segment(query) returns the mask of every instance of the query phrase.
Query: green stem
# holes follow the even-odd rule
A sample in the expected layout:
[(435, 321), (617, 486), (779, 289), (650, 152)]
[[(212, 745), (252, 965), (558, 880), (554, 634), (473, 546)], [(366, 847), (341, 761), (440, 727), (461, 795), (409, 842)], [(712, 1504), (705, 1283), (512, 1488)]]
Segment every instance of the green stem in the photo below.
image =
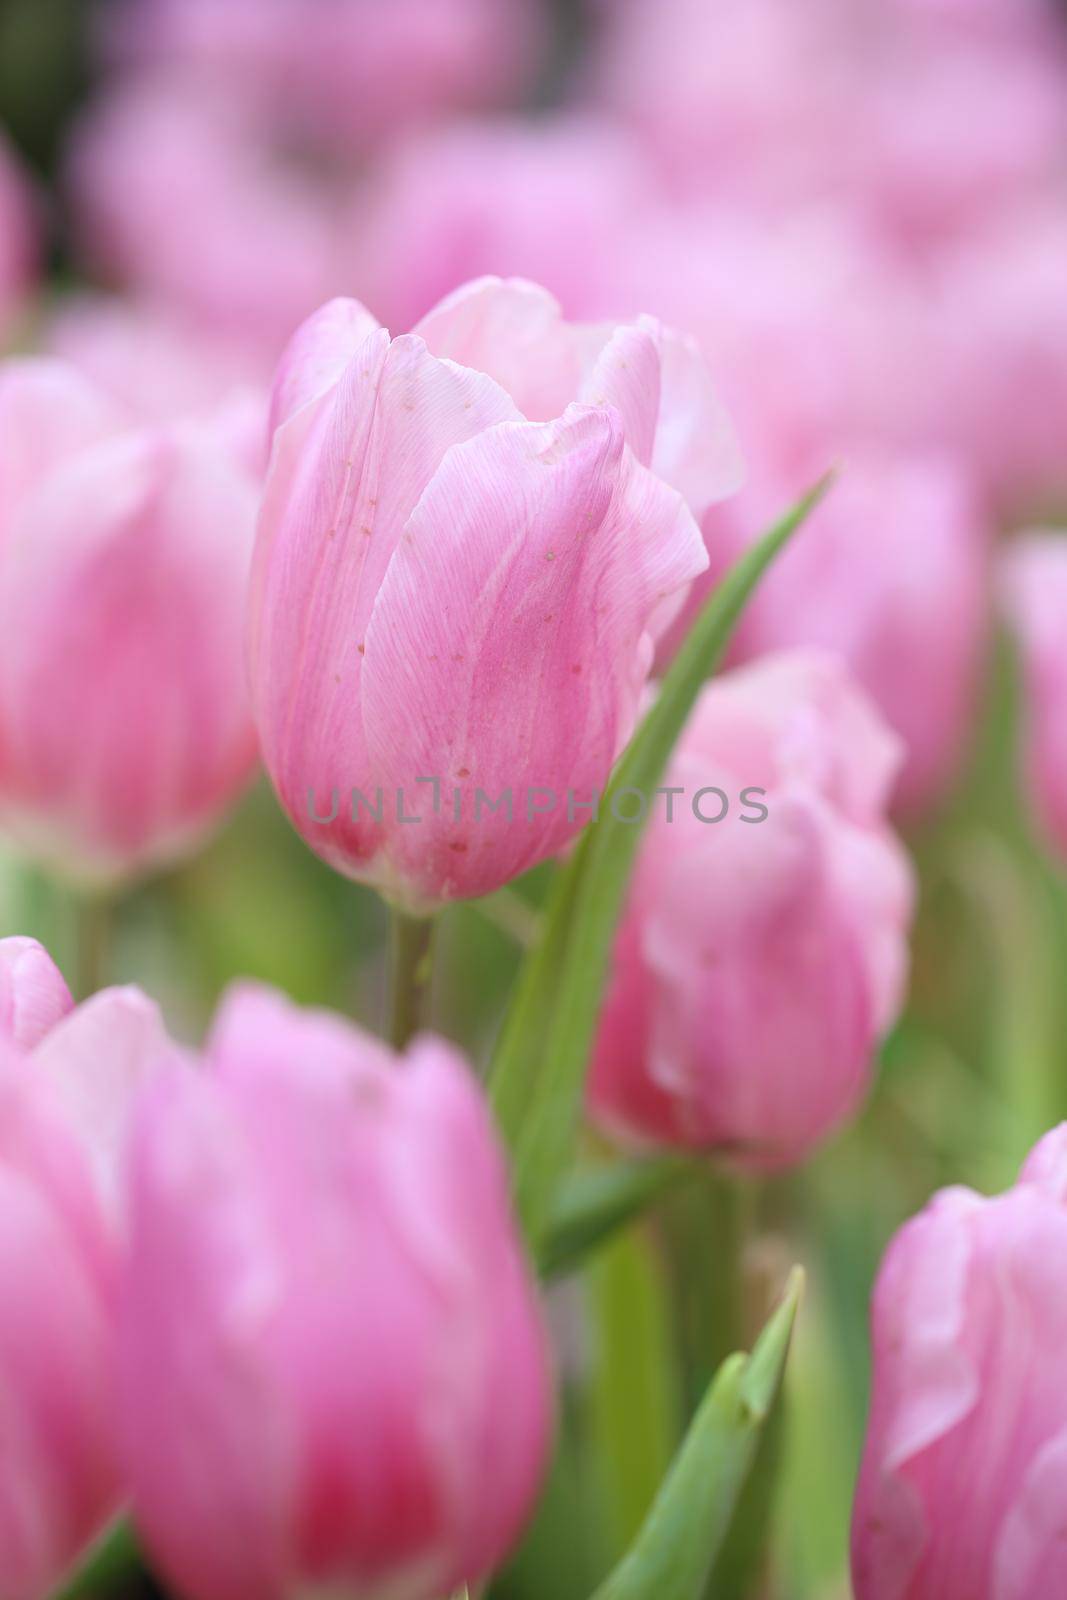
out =
[(743, 1261), (750, 1197), (746, 1184), (727, 1174), (708, 1169), (698, 1181), (677, 1193), (668, 1203), (668, 1226), (690, 1406), (696, 1404), (718, 1366), (732, 1352), (745, 1347), (747, 1332), (744, 1300)]
[(388, 1000), (388, 1039), (397, 1050), (403, 1050), (423, 1023), (432, 967), (432, 949), (434, 922), (432, 918), (415, 916), (391, 907)]
[(75, 979), (78, 999), (84, 1000), (96, 992), (106, 984), (110, 970), (113, 928), (113, 903), (104, 896), (93, 895), (83, 897), (77, 902), (75, 920)]

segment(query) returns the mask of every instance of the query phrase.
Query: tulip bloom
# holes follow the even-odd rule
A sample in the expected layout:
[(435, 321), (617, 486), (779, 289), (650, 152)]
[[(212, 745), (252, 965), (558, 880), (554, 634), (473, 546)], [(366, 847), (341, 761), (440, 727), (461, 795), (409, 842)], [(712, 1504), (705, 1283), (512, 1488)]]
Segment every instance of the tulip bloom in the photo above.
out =
[[(847, 460), (839, 483), (762, 582), (741, 619), (731, 647), (731, 661), (743, 662), (783, 648), (811, 647), (837, 652), (903, 743), (905, 757), (894, 793), (894, 806), (912, 816), (940, 801), (960, 770), (972, 725), (990, 619), (988, 528), (969, 477), (947, 456), (901, 452), (878, 455), (860, 453)], [(706, 517), (704, 531), (712, 566), (697, 585), (662, 654), (670, 655), (710, 590), (773, 517), (776, 508), (795, 498), (796, 484), (768, 467), (736, 501)]]
[(1005, 603), (1020, 640), (1026, 703), (1025, 764), (1033, 806), (1043, 830), (1061, 854), (1067, 855), (1067, 636), (1064, 631), (1067, 614), (1067, 540), (1060, 534), (1033, 534), (1009, 549), (1004, 562)]
[(773, 657), (715, 681), (705, 691), (675, 753), (666, 783), (676, 791), (671, 811), (665, 799), (649, 825), (615, 949), (615, 968), (602, 1015), (588, 1089), (592, 1113), (608, 1129), (639, 1143), (723, 1152), (751, 1165), (774, 1166), (797, 1161), (853, 1111), (868, 1085), (875, 1046), (899, 1010), (905, 975), (912, 884), (906, 856), (883, 819), (899, 756), (898, 743), (834, 658), (800, 653)]
[(403, 1060), (338, 1018), (297, 1010), (269, 992), (245, 988), (231, 995), (216, 1023), (203, 1073), (175, 1072), (148, 1091), (133, 1138), (130, 1196), (132, 1243), (124, 1310), (124, 1408), (135, 1517), (155, 1564), (187, 1600), (281, 1600), (313, 1592), (433, 1600), (491, 1570), (506, 1552), (531, 1505), (545, 1459), (550, 1407), (544, 1335), (509, 1213), (507, 1178), (484, 1106), (466, 1064), (441, 1040), (419, 1038)]
[(0, 820), (25, 851), (85, 884), (107, 883), (177, 856), (220, 816), (247, 781), (255, 764), (255, 741), (247, 704), (241, 637), (256, 500), (253, 478), (237, 466), (223, 443), (194, 425), (127, 432), (108, 401), (61, 362), (10, 362), (0, 381)]
[(882, 1264), (872, 1300), (873, 1388), (868, 1430), (853, 1519), (852, 1564), (856, 1600), (1049, 1600), (1067, 1591), (1067, 1544), (1062, 1533), (1067, 1496), (1067, 1301), (1058, 1267), (1067, 1250), (1067, 1125), (1061, 1125), (1037, 1144), (1013, 1189), (991, 1199), (959, 1187), (942, 1191), (896, 1235)]
[(737, 482), (733, 441), (693, 346), (647, 319), (617, 329), (569, 327), (548, 295), (531, 284), (487, 279), (456, 292), (406, 336), (392, 340), (356, 302), (333, 301), (299, 330), (278, 373), (274, 406), (276, 431), (253, 568), (250, 643), (253, 701), (265, 762), (288, 816), (314, 850), (340, 870), (415, 908), (487, 892), (566, 845), (586, 819), (567, 800), (601, 788), (630, 732), (656, 640), (707, 559), (687, 503), (701, 509)]
[[(123, 1490), (116, 1425), (117, 1279), (123, 1228), (119, 1173), (130, 1104), (145, 1080), (173, 1055), (154, 1007), (135, 990), (105, 990), (51, 1026), (31, 1053), (23, 1057), (8, 1040), (0, 1046), (0, 1391), (3, 1395), (3, 1450), (0, 1454), (0, 1600), (36, 1600), (52, 1591), (119, 1509)], [(31, 1000), (49, 983), (58, 1002), (60, 981), (32, 941), (6, 940), (0, 948), (5, 983)]]

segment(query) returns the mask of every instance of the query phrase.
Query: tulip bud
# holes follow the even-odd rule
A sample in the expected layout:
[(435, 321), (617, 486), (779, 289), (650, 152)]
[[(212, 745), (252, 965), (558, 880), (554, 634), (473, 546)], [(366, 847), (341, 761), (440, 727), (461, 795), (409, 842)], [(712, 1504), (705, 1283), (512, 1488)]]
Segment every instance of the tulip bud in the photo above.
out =
[[(256, 496), (252, 479), (235, 465), (225, 447), (191, 425), (124, 434), (106, 402), (60, 363), (12, 363), (0, 387), (0, 408), (14, 444), (0, 459), (0, 817), (18, 844), (34, 856), (83, 883), (106, 883), (182, 854), (219, 816), (246, 783), (255, 762), (255, 740), (248, 711), (241, 638)], [(28, 454), (16, 448), (20, 433), (34, 442)], [(50, 408), (46, 429), (36, 427), (45, 400)]]
[[(21, 1058), (10, 1043), (0, 1044), (0, 1392), (3, 1396), (3, 1449), (0, 1453), (0, 1600), (38, 1600), (52, 1592), (117, 1510), (123, 1497), (116, 1424), (117, 1274), (123, 1223), (119, 1202), (119, 1170), (130, 1105), (145, 1080), (173, 1053), (154, 1008), (137, 990), (105, 991), (58, 1021), (30, 1054)], [(6, 940), (1, 950), (6, 982), (25, 990), (30, 963), (44, 969), (48, 958), (31, 940)]]
[(0, 940), (0, 1033), (21, 1050), (31, 1050), (72, 1007), (73, 1002), (65, 981), (49, 955), (35, 939), (22, 937), (11, 937)]
[(250, 638), (254, 709), (267, 767), (289, 817), (311, 847), (332, 865), (414, 908), (487, 892), (566, 845), (584, 821), (567, 799), (602, 787), (632, 727), (654, 644), (707, 556), (682, 495), (701, 507), (737, 482), (732, 440), (693, 348), (648, 319), (616, 330), (569, 327), (548, 295), (529, 284), (488, 279), (456, 292), (406, 336), (394, 340), (353, 302), (328, 305), (295, 336), (276, 381), (274, 447), (253, 567)]
[(868, 1431), (853, 1517), (852, 1564), (856, 1600), (1048, 1600), (1067, 1591), (1067, 1542), (1064, 1538), (1064, 1507), (1067, 1502), (1067, 1387), (1064, 1382), (1067, 1301), (1058, 1267), (1067, 1249), (1067, 1124), (1040, 1140), (1011, 1190), (989, 1199), (961, 1187), (943, 1190), (895, 1236), (880, 1269), (872, 1304), (873, 1386)]
[(904, 981), (912, 883), (905, 854), (883, 819), (898, 760), (897, 743), (835, 658), (798, 653), (768, 658), (708, 685), (681, 739), (640, 855), (615, 951), (615, 968), (602, 1015), (590, 1080), (591, 1111), (608, 1128), (639, 1142), (721, 1151), (754, 1166), (795, 1162), (852, 1112), (866, 1089), (877, 1042), (897, 1014)]
[(1067, 540), (1061, 536), (1034, 534), (1010, 549), (1004, 561), (1005, 602), (1020, 641), (1026, 702), (1025, 763), (1032, 802), (1043, 829), (1058, 851), (1067, 855), (1067, 638), (1063, 624), (1067, 609)]
[(130, 1194), (132, 1243), (124, 1312), (124, 1415), (135, 1515), (155, 1564), (188, 1600), (323, 1593), (388, 1594), (396, 1600), (435, 1600), (497, 1565), (530, 1508), (545, 1458), (550, 1405), (543, 1332), (510, 1218), (506, 1177), (482, 1101), (465, 1064), (442, 1041), (422, 1037), (403, 1060), (338, 1018), (297, 1011), (265, 990), (242, 989), (225, 1003), (208, 1048), (205, 1073), (173, 1073), (146, 1096), (134, 1137)]

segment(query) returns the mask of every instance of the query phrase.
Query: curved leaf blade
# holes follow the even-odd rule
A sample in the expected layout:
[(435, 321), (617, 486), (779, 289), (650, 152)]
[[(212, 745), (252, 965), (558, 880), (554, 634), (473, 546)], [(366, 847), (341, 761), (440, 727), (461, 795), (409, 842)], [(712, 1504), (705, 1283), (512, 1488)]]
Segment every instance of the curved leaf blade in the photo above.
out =
[(717, 1555), (722, 1548), (764, 1426), (778, 1395), (803, 1286), (803, 1274), (798, 1267), (791, 1276), (783, 1301), (770, 1318), (749, 1357), (739, 1354), (728, 1357), (714, 1379), (638, 1537), (625, 1558), (594, 1595), (595, 1600), (701, 1600)]

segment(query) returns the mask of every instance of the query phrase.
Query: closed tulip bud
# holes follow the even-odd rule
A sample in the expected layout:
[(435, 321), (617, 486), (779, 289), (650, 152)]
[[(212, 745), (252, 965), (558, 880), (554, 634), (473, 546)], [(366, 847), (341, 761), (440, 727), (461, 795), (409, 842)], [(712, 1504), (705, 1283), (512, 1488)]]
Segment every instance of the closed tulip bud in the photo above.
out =
[(0, 381), (0, 417), (6, 424), (0, 464), (0, 819), (24, 851), (85, 884), (105, 884), (178, 856), (215, 822), (249, 779), (256, 755), (242, 660), (242, 630), (256, 498), (252, 477), (237, 466), (228, 447), (192, 425), (124, 433), (105, 401), (60, 363), (13, 363)]
[(393, 340), (353, 301), (329, 304), (296, 335), (276, 381), (274, 446), (253, 566), (251, 625), (252, 696), (266, 764), (284, 807), (307, 843), (330, 864), (414, 908), (487, 892), (566, 845), (586, 819), (567, 800), (601, 788), (630, 733), (656, 640), (707, 559), (686, 501), (700, 508), (737, 483), (733, 442), (694, 348), (647, 318), (619, 329), (570, 327), (548, 295), (531, 284), (486, 279), (456, 292), (407, 335)]
[[(0, 1600), (38, 1600), (52, 1592), (119, 1508), (123, 1492), (116, 1421), (118, 1259), (123, 1235), (119, 1174), (130, 1105), (145, 1080), (173, 1055), (154, 1007), (135, 990), (104, 991), (55, 1024), (29, 1056), (20, 1056), (6, 1040), (0, 1047), (0, 1392), (4, 1397), (0, 1484)], [(25, 980), (29, 951), (23, 950), (13, 976), (16, 987)], [(13, 945), (32, 941), (5, 940), (2, 959), (11, 977)]]
[(1067, 638), (1063, 624), (1067, 611), (1067, 539), (1057, 535), (1034, 534), (1010, 550), (1003, 566), (1005, 601), (1021, 647), (1026, 706), (1025, 765), (1033, 807), (1046, 835), (1060, 853), (1067, 856)]
[(422, 1037), (402, 1060), (340, 1019), (295, 1010), (269, 993), (245, 989), (226, 1002), (209, 1045), (204, 1073), (176, 1072), (154, 1086), (143, 1103), (133, 1141), (130, 1196), (132, 1243), (124, 1310), (123, 1365), (125, 1430), (137, 1524), (160, 1571), (189, 1600), (281, 1600), (311, 1593), (389, 1595), (392, 1600), (434, 1600), (499, 1563), (529, 1510), (545, 1458), (550, 1406), (543, 1331), (509, 1214), (506, 1176), (484, 1106), (466, 1066), (442, 1041)]
[(0, 940), (0, 1033), (21, 1050), (32, 1049), (72, 1007), (73, 1002), (63, 977), (47, 952), (36, 940), (24, 937), (11, 937)]
[(1063, 1515), (1067, 1502), (1067, 1300), (1058, 1266), (1067, 1248), (1067, 1125), (1061, 1125), (1037, 1144), (1013, 1189), (991, 1199), (959, 1187), (942, 1191), (895, 1236), (880, 1269), (872, 1305), (873, 1379), (871, 1410), (852, 1526), (853, 1578), (857, 1600), (1048, 1600), (1067, 1592), (1067, 1546)]
[(835, 658), (798, 654), (773, 657), (714, 682), (705, 691), (680, 742), (641, 852), (615, 952), (615, 968), (601, 1019), (590, 1080), (591, 1110), (605, 1127), (635, 1142), (723, 1153), (756, 1167), (795, 1163), (854, 1110), (868, 1085), (876, 1045), (898, 1012), (905, 974), (912, 877), (903, 850), (885, 823), (886, 804), (899, 759), (897, 742)]

